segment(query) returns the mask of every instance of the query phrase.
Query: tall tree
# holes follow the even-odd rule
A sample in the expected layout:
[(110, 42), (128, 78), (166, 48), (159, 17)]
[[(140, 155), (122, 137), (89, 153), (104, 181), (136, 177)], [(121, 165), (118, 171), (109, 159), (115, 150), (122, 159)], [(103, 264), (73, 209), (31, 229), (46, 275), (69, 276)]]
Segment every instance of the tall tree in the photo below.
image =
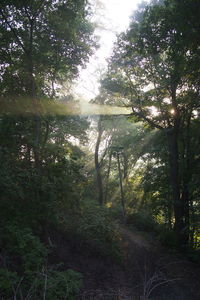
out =
[(0, 19), (2, 44), (0, 52), (1, 68), (1, 93), (3, 94), (26, 95), (33, 97), (46, 95), (51, 96), (55, 96), (55, 84), (58, 84), (64, 80), (69, 80), (78, 74), (78, 66), (83, 66), (92, 52), (95, 45), (92, 35), (94, 27), (89, 20), (89, 7), (87, 1), (83, 0), (75, 1), (69, 1), (63, 0), (59, 1), (49, 0), (42, 1), (30, 0), (12, 0), (6, 1), (2, 0), (0, 6)]
[(32, 146), (36, 168), (39, 170), (41, 163), (40, 150), (42, 121), (40, 116), (41, 108), (40, 106), (42, 97), (52, 98), (56, 96), (56, 88), (64, 81), (69, 81), (77, 75), (79, 67), (84, 65), (95, 46), (95, 42), (92, 36), (93, 30), (93, 26), (89, 20), (89, 5), (86, 0), (72, 1), (63, 0), (59, 1), (51, 0), (40, 1), (32, 0), (12, 0), (6, 1), (2, 0), (0, 6), (0, 31), (2, 42), (0, 53), (1, 68), (0, 73), (0, 87), (1, 97), (14, 98), (25, 96), (32, 102), (34, 109), (34, 129)]
[[(167, 0), (167, 1), (158, 1), (146, 6), (142, 6), (132, 19), (131, 23), (127, 32), (120, 35), (110, 62), (108, 73), (102, 81), (102, 86), (108, 102), (109, 98), (119, 99), (120, 105), (127, 105), (132, 107), (132, 115), (141, 120), (148, 123), (152, 127), (163, 131), (168, 141), (168, 145), (171, 185), (172, 186), (174, 214), (175, 220), (174, 229), (181, 244), (188, 240), (189, 224), (189, 194), (188, 185), (191, 179), (191, 175), (179, 172), (182, 165), (187, 166), (186, 169), (190, 168), (190, 154), (191, 124), (197, 117), (199, 106), (199, 98), (200, 94), (199, 85), (199, 68), (200, 62), (198, 57), (199, 53), (199, 32), (200, 22), (197, 16), (200, 10), (200, 5), (196, 0), (186, 1)], [(189, 35), (188, 28), (192, 31), (192, 36)]]
[(99, 159), (99, 155), (100, 145), (102, 137), (103, 132), (102, 123), (102, 119), (100, 115), (97, 125), (97, 138), (95, 148), (95, 152), (94, 156), (95, 162), (96, 178), (98, 191), (98, 201), (101, 206), (103, 203), (103, 188), (101, 172), (101, 168)]

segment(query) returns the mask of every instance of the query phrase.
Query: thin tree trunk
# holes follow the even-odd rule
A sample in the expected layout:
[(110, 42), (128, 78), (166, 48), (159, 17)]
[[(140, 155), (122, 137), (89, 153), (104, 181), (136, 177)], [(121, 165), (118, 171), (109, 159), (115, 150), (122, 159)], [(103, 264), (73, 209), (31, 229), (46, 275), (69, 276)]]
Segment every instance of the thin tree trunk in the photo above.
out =
[(120, 186), (121, 198), (122, 210), (123, 216), (124, 218), (126, 214), (125, 207), (125, 203), (124, 194), (123, 187), (122, 174), (121, 170), (120, 163), (119, 153), (117, 153), (118, 170), (119, 174)]
[(194, 241), (195, 229), (196, 229), (195, 226), (196, 223), (195, 220), (196, 222), (195, 217), (195, 213), (193, 204), (193, 200), (191, 198), (190, 200), (190, 204), (191, 220), (191, 224), (190, 237), (189, 235), (190, 241), (190, 248), (195, 248), (195, 239)]
[(110, 173), (111, 165), (112, 153), (109, 153), (109, 160), (107, 173), (106, 178), (106, 185), (105, 192), (104, 201), (106, 204), (107, 200), (108, 188), (108, 184)]
[(40, 165), (39, 148), (40, 138), (41, 120), (39, 111), (37, 95), (36, 90), (36, 86), (34, 74), (33, 55), (33, 42), (34, 24), (35, 20), (31, 18), (30, 23), (29, 46), (29, 48), (26, 52), (27, 57), (28, 69), (28, 78), (29, 76), (28, 90), (30, 97), (33, 102), (34, 110), (34, 124), (35, 122), (34, 129), (34, 138), (33, 149), (35, 161), (35, 166), (39, 171)]
[(128, 175), (128, 162), (127, 153), (126, 155), (125, 150), (123, 154), (124, 168), (124, 179), (126, 179)]
[(186, 134), (185, 151), (185, 161), (186, 159), (185, 166), (183, 182), (183, 193), (182, 198), (183, 196), (184, 210), (185, 224), (187, 228), (187, 239), (189, 240), (190, 219), (190, 196), (189, 185), (191, 178), (191, 159), (192, 161), (191, 152), (191, 137), (190, 133), (191, 111), (188, 115), (187, 120)]
[(174, 229), (177, 238), (178, 246), (182, 248), (186, 246), (189, 241), (187, 240), (185, 224), (185, 219), (184, 215), (185, 211), (184, 203), (180, 193), (180, 179), (179, 172), (180, 156), (178, 142), (179, 138), (180, 118), (180, 113), (178, 107), (177, 101), (176, 94), (177, 85), (176, 80), (172, 80), (171, 89), (171, 97), (172, 105), (174, 112), (174, 126), (168, 132), (169, 157), (170, 169), (170, 176), (172, 189), (174, 213), (175, 220)]
[(180, 196), (180, 192), (179, 173), (179, 162), (178, 141), (178, 134), (176, 128), (174, 128), (168, 132), (169, 157), (170, 167), (170, 177), (172, 189), (172, 194), (174, 213), (175, 220), (174, 229), (177, 235), (177, 239), (180, 247), (183, 242), (184, 228), (184, 208), (182, 200)]
[(98, 201), (100, 205), (103, 205), (103, 188), (101, 172), (99, 160), (99, 149), (102, 135), (103, 131), (101, 121), (101, 116), (98, 122), (98, 134), (95, 149), (95, 164), (96, 176), (98, 192)]

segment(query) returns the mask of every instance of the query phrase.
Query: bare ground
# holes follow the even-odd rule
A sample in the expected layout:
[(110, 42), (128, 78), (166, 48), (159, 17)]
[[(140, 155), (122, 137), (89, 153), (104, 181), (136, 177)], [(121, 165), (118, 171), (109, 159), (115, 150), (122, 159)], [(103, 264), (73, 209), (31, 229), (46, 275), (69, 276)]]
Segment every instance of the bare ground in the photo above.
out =
[(200, 299), (200, 267), (188, 260), (180, 254), (170, 253), (169, 250), (161, 246), (159, 242), (154, 240), (145, 238), (140, 232), (135, 231), (131, 231), (125, 227), (121, 227), (123, 249), (125, 257), (125, 263), (127, 267), (127, 271), (133, 270), (133, 273), (138, 274), (139, 279), (138, 284), (132, 291), (133, 299), (172, 300), (195, 300)]
[(84, 285), (77, 299), (82, 300), (178, 300), (200, 300), (200, 267), (184, 258), (183, 256), (177, 254), (171, 253), (156, 241), (144, 237), (142, 233), (135, 231), (131, 231), (124, 226), (120, 228), (121, 234), (121, 247), (123, 255), (122, 262), (118, 263), (109, 257), (105, 257), (101, 255), (79, 245), (73, 238), (59, 233), (54, 233), (51, 239), (56, 246), (55, 250), (50, 259), (54, 264), (63, 261), (63, 268), (70, 268), (80, 272), (83, 274)]

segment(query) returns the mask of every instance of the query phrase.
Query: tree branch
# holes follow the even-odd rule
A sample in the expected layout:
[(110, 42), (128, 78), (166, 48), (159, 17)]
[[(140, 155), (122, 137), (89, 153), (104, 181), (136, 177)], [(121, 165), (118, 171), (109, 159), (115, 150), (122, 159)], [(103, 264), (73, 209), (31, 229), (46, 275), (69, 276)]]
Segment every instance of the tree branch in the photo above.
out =
[(26, 55), (27, 53), (27, 51), (23, 44), (20, 40), (15, 30), (11, 25), (4, 13), (2, 9), (0, 9), (0, 12), (5, 22), (8, 26), (13, 34), (16, 40), (19, 45), (23, 50)]
[(134, 112), (130, 115), (134, 115), (138, 117), (143, 119), (145, 121), (149, 123), (149, 125), (160, 130), (162, 130), (165, 128), (156, 123), (152, 120), (145, 116), (142, 111), (137, 112), (137, 110), (136, 112), (132, 106), (132, 110)]

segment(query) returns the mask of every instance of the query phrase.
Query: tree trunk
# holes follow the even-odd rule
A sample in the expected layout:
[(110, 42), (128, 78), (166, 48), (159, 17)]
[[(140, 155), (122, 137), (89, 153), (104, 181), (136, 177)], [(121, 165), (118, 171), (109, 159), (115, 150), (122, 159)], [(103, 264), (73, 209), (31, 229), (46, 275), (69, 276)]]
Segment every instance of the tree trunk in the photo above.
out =
[(182, 200), (180, 196), (180, 192), (179, 173), (179, 161), (178, 140), (178, 133), (176, 128), (174, 128), (169, 131), (168, 132), (167, 137), (168, 135), (169, 154), (170, 170), (170, 177), (172, 189), (172, 194), (174, 213), (175, 222), (174, 225), (174, 230), (177, 235), (177, 240), (179, 244), (180, 247), (185, 239), (184, 236), (185, 223), (184, 225), (184, 206)]
[(128, 158), (126, 153), (125, 152), (124, 150), (123, 155), (124, 169), (124, 179), (126, 179), (128, 175)]
[(124, 218), (126, 214), (125, 207), (124, 193), (123, 188), (122, 174), (121, 170), (120, 163), (119, 153), (117, 153), (118, 170), (119, 174), (120, 186), (121, 198), (122, 210), (123, 216)]
[(191, 151), (191, 136), (190, 131), (191, 119), (192, 111), (187, 115), (185, 134), (185, 141), (184, 145), (185, 155), (183, 178), (183, 190), (182, 195), (184, 207), (184, 219), (187, 232), (187, 240), (189, 240), (190, 236), (189, 232), (190, 230), (190, 196), (189, 185), (191, 178), (191, 167), (192, 169), (191, 162), (192, 158)]
[(112, 153), (109, 153), (109, 160), (107, 173), (106, 178), (106, 185), (105, 192), (104, 201), (106, 204), (107, 200), (108, 188), (108, 183), (110, 174), (111, 162), (112, 157)]
[(191, 229), (189, 234), (190, 248), (193, 248), (191, 249), (195, 248), (195, 241), (194, 239), (196, 227), (195, 212), (193, 204), (193, 200), (191, 198), (190, 201), (190, 208), (191, 216), (191, 220), (190, 225), (191, 223)]
[(35, 161), (35, 166), (39, 171), (40, 166), (39, 149), (40, 137), (41, 121), (38, 104), (38, 100), (36, 96), (36, 84), (34, 74), (33, 53), (33, 43), (34, 25), (35, 19), (31, 19), (30, 22), (29, 42), (29, 46), (25, 53), (26, 53), (27, 58), (28, 72), (28, 92), (33, 103), (34, 111), (34, 121), (35, 125), (34, 126), (34, 137), (33, 150)]
[(99, 148), (103, 131), (101, 121), (101, 116), (98, 122), (98, 128), (97, 126), (98, 131), (98, 134), (95, 149), (95, 164), (96, 176), (98, 192), (98, 201), (100, 205), (103, 205), (103, 188), (101, 172), (99, 160)]

